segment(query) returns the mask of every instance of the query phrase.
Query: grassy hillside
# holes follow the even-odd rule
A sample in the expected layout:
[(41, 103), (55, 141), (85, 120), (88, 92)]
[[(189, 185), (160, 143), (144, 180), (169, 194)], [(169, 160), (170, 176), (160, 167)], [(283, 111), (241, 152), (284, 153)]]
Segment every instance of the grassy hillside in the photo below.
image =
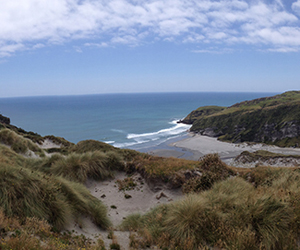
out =
[[(84, 184), (89, 179), (101, 181), (114, 175), (114, 171), (124, 171), (129, 174), (138, 172), (151, 183), (161, 182), (168, 184), (170, 188), (180, 188), (188, 195), (181, 200), (157, 207), (148, 213), (128, 216), (120, 226), (125, 230), (130, 230), (131, 249), (145, 249), (156, 245), (163, 249), (210, 249), (214, 247), (225, 249), (298, 249), (298, 241), (300, 234), (300, 188), (299, 184), (300, 174), (298, 168), (277, 168), (259, 167), (252, 169), (243, 169), (233, 168), (224, 164), (216, 154), (206, 155), (198, 161), (190, 161), (182, 159), (156, 157), (131, 150), (115, 148), (107, 144), (92, 140), (82, 141), (75, 145), (63, 139), (52, 136), (45, 137), (8, 126), (0, 121), (2, 125), (0, 132), (0, 249), (37, 249), (105, 249), (101, 240), (93, 244), (85, 237), (75, 237), (68, 233), (62, 234), (58, 233), (71, 218), (80, 224), (80, 216), (90, 217), (96, 225), (104, 229), (109, 228), (111, 224), (107, 216), (106, 207), (88, 191)], [(58, 144), (60, 148), (41, 149), (38, 145), (47, 139)], [(204, 116), (224, 112), (225, 108), (213, 108), (215, 111), (207, 111)], [(50, 156), (48, 152), (56, 152)], [(265, 156), (265, 151), (259, 154)]]
[(234, 142), (242, 142), (247, 141), (258, 142), (262, 142), (274, 144), (281, 146), (299, 146), (300, 138), (300, 91), (290, 91), (277, 96), (256, 99), (251, 101), (247, 101), (239, 103), (227, 108), (214, 106), (202, 107), (190, 113), (182, 122), (192, 124), (191, 131), (212, 136), (216, 136), (223, 140)]

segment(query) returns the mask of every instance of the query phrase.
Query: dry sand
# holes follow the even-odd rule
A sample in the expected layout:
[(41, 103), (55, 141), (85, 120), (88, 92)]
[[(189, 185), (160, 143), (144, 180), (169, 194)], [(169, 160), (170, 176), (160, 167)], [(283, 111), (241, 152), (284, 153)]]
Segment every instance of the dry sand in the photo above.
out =
[[(185, 139), (169, 144), (170, 150), (153, 150), (148, 153), (159, 156), (183, 158), (193, 160), (197, 160), (201, 157), (207, 154), (215, 153), (219, 154), (220, 158), (225, 162), (230, 165), (234, 165), (234, 158), (244, 151), (253, 152), (259, 150), (264, 150), (272, 152), (277, 153), (288, 155), (300, 155), (300, 148), (282, 148), (274, 146), (267, 145), (259, 143), (256, 144), (252, 143), (236, 143), (238, 144), (224, 142), (220, 141), (216, 138), (209, 137), (191, 133), (189, 137)], [(184, 155), (180, 155), (180, 152), (178, 152), (178, 148), (191, 152), (188, 156)], [(172, 151), (172, 147), (174, 148)]]
[(51, 140), (47, 138), (47, 139), (44, 140), (42, 144), (37, 144), (40, 148), (45, 149), (55, 148), (59, 148), (62, 146), (55, 143)]
[[(86, 186), (90, 190), (91, 194), (103, 202), (107, 206), (109, 219), (110, 219), (113, 225), (114, 234), (118, 242), (123, 250), (129, 249), (129, 232), (123, 232), (118, 230), (118, 227), (124, 218), (129, 215), (135, 213), (139, 213), (143, 214), (158, 205), (166, 203), (181, 198), (183, 195), (180, 189), (174, 190), (168, 190), (161, 182), (154, 186), (149, 184), (138, 174), (131, 176), (138, 185), (132, 190), (120, 191), (116, 180), (123, 180), (128, 177), (124, 172), (117, 172), (113, 179), (102, 181), (95, 181), (91, 180), (87, 181)], [(112, 240), (107, 239), (108, 232), (101, 229), (94, 225), (89, 218), (83, 217), (80, 220), (80, 226), (72, 221), (67, 228), (68, 231), (74, 231), (75, 234), (82, 235), (94, 240), (100, 237), (104, 240), (105, 245), (108, 250)], [(125, 194), (129, 195), (132, 197), (128, 199), (125, 198)]]

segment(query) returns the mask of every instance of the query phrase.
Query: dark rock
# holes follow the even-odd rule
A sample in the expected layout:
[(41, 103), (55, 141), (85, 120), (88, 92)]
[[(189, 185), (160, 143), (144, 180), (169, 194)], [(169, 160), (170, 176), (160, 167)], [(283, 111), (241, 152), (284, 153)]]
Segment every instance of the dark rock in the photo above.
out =
[(0, 115), (0, 123), (7, 124), (5, 125), (10, 125), (10, 118)]

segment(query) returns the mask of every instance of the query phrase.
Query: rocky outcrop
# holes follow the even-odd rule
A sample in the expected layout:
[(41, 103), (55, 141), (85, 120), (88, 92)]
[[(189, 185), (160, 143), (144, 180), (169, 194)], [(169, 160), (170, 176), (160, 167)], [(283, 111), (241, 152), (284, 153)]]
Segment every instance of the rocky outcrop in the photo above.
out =
[(274, 154), (267, 152), (270, 154), (268, 155), (264, 155), (259, 153), (259, 151), (257, 152), (251, 153), (247, 151), (243, 151), (239, 156), (237, 156), (232, 164), (235, 166), (240, 167), (251, 167), (260, 166), (289, 167), (299, 167), (300, 165), (300, 157), (297, 155), (286, 155)]
[(220, 131), (217, 130), (219, 129), (215, 127), (213, 128), (206, 128), (202, 130), (199, 131), (200, 134), (203, 135), (211, 137), (218, 137), (224, 134)]
[(278, 140), (281, 140), (285, 138), (291, 138), (298, 137), (300, 134), (300, 126), (298, 122), (299, 121), (289, 121), (280, 126), (276, 123), (269, 124), (265, 124), (259, 132), (255, 137), (255, 141), (270, 141), (274, 142)]
[(10, 125), (10, 118), (0, 115), (0, 123), (8, 125)]

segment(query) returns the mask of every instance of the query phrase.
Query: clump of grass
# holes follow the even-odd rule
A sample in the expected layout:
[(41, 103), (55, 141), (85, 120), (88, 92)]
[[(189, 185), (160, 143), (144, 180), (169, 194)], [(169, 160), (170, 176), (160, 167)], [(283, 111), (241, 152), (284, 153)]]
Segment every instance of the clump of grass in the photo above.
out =
[(182, 186), (182, 189), (184, 193), (196, 192), (197, 193), (201, 191), (207, 190), (212, 187), (214, 183), (227, 179), (227, 178), (236, 174), (233, 170), (229, 168), (226, 164), (222, 162), (218, 154), (209, 154), (204, 156), (199, 159), (200, 165), (199, 169), (203, 175), (194, 177), (185, 181)]
[(221, 176), (222, 177), (228, 177), (229, 175), (233, 175), (235, 174), (233, 170), (232, 170), (223, 162), (221, 160), (218, 154), (207, 154), (199, 159), (200, 165), (200, 169), (206, 171), (210, 171), (215, 173)]
[(103, 153), (111, 151), (119, 151), (120, 149), (114, 147), (106, 143), (100, 141), (92, 140), (85, 140), (79, 142), (70, 149), (71, 152), (80, 153), (78, 154), (82, 153), (98, 151), (104, 152)]
[(142, 172), (146, 177), (153, 178), (159, 178), (168, 180), (172, 176), (178, 172), (182, 170), (192, 170), (200, 166), (200, 162), (182, 159), (172, 158), (166, 158), (153, 156), (146, 154), (140, 154), (135, 156), (133, 160), (127, 163), (128, 166), (132, 168), (136, 171)]
[(21, 221), (25, 221), (27, 217), (34, 217), (47, 220), (56, 230), (61, 230), (70, 218), (81, 213), (91, 216), (98, 225), (106, 228), (109, 222), (106, 216), (106, 210), (104, 206), (100, 201), (93, 197), (85, 187), (77, 183), (71, 183), (64, 179), (46, 175), (36, 171), (32, 171), (26, 168), (7, 166), (0, 164), (0, 205), (7, 216), (11, 217), (15, 216), (19, 217)]
[(253, 169), (249, 172), (242, 175), (242, 177), (255, 185), (255, 187), (262, 186), (260, 185), (267, 186), (271, 186), (274, 180), (278, 179), (283, 173), (291, 170), (289, 170), (282, 168), (274, 168), (268, 167), (260, 166)]
[(143, 224), (143, 218), (141, 214), (137, 213), (136, 214), (132, 214), (128, 216), (125, 218), (120, 226), (121, 231), (122, 230), (131, 231), (135, 231), (140, 228)]
[(133, 190), (137, 185), (137, 184), (132, 177), (126, 177), (126, 178), (122, 180), (118, 180), (115, 182), (119, 185), (118, 186), (119, 191), (124, 191)]
[(3, 164), (10, 165), (16, 165), (20, 166), (25, 161), (24, 157), (18, 154), (10, 148), (6, 146), (0, 144), (0, 165), (5, 165)]
[(41, 177), (34, 173), (30, 173), (30, 171), (24, 168), (6, 167), (1, 165), (0, 172), (0, 191), (1, 189), (0, 205), (8, 216), (18, 216), (21, 220), (25, 220), (28, 217), (35, 217), (48, 220), (51, 223), (58, 228), (62, 228), (70, 216), (69, 212), (70, 210), (69, 205), (62, 195), (56, 191), (58, 187), (48, 179), (41, 178)]
[(79, 183), (68, 181), (62, 178), (58, 178), (60, 185), (60, 191), (66, 198), (71, 207), (73, 214), (77, 217), (82, 214), (89, 215), (93, 220), (95, 224), (103, 228), (108, 228), (111, 224), (107, 216), (107, 210), (100, 200), (91, 195), (89, 191), (87, 190), (85, 186)]
[(13, 131), (9, 129), (4, 129), (0, 130), (0, 142), (11, 147), (11, 149), (15, 151), (16, 153), (20, 153), (24, 154), (29, 150), (39, 154), (40, 156), (44, 156), (44, 154), (42, 150), (35, 144), (30, 140), (23, 137), (24, 136), (19, 135)]
[(118, 242), (115, 240), (114, 239), (112, 244), (110, 244), (110, 249), (115, 250), (120, 250), (120, 246)]
[(211, 188), (215, 182), (222, 180), (222, 177), (214, 172), (208, 171), (206, 172), (205, 172), (200, 176), (192, 178), (184, 182), (184, 183), (182, 186), (182, 191), (185, 193), (196, 193), (207, 190)]
[(111, 154), (105, 154), (98, 151), (79, 154), (73, 153), (65, 157), (59, 156), (53, 156), (46, 162), (41, 170), (55, 175), (60, 176), (72, 181), (83, 183), (89, 178), (97, 180), (102, 180), (113, 176), (112, 170), (118, 165), (123, 164), (117, 158), (113, 158)]

